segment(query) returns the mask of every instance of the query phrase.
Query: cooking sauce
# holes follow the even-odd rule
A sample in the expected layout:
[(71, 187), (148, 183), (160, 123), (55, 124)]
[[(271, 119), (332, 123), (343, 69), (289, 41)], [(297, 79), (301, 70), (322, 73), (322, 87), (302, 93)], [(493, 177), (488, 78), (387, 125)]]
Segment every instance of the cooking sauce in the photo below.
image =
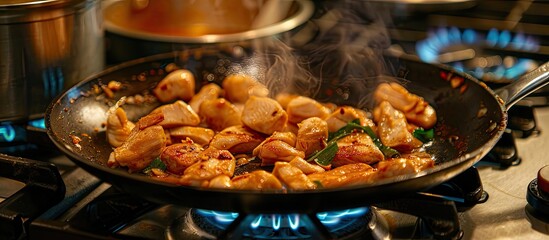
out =
[(150, 1), (130, 0), (117, 1), (107, 6), (104, 10), (105, 20), (115, 25), (132, 31), (173, 36), (185, 36), (190, 37), (211, 34), (226, 34), (240, 32), (249, 30), (252, 23), (258, 12), (262, 0), (243, 1), (239, 0), (226, 0), (222, 1), (210, 0), (187, 1), (175, 0)]

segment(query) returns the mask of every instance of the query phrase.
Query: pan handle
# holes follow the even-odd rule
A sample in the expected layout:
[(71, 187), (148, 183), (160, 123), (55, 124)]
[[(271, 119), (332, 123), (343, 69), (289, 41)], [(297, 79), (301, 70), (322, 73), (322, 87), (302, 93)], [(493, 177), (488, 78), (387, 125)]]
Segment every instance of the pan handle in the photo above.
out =
[(503, 100), (505, 104), (506, 110), (508, 110), (515, 104), (523, 98), (533, 92), (541, 88), (547, 84), (549, 79), (549, 62), (546, 62), (534, 70), (524, 75), (516, 81), (510, 84), (495, 90), (495, 93)]

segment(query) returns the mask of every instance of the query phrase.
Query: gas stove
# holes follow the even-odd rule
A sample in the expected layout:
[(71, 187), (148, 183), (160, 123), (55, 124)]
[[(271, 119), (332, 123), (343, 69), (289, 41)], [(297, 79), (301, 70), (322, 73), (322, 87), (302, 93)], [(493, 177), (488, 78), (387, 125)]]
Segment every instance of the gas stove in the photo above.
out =
[[(48, 143), (41, 120), (20, 124), (0, 123), (0, 190), (0, 235), (13, 239), (212, 239), (220, 238), (233, 239), (249, 238), (270, 239), (430, 239), (540, 239), (549, 237), (549, 216), (536, 209), (527, 199), (527, 192), (539, 169), (548, 164), (544, 159), (549, 153), (549, 135), (545, 130), (549, 128), (549, 111), (546, 91), (542, 89), (509, 110), (508, 130), (490, 153), (473, 167), (450, 181), (427, 191), (414, 194), (395, 200), (357, 208), (311, 214), (270, 214), (250, 215), (233, 212), (220, 212), (175, 205), (159, 205), (122, 192), (79, 168)], [(404, 14), (396, 13), (388, 29), (391, 40), (390, 50), (414, 56), (423, 61), (446, 64), (476, 77), (495, 87), (514, 81), (522, 74), (549, 59), (549, 39), (546, 22), (549, 4), (539, 1), (472, 1), (477, 3), (464, 9), (441, 11), (421, 10)], [(315, 17), (320, 18), (331, 12), (320, 7)]]

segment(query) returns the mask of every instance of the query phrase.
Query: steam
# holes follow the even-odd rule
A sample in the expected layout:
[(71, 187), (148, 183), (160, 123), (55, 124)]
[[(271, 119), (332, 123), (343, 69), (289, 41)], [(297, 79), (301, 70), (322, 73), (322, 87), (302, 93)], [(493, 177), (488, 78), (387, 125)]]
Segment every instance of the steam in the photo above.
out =
[(325, 1), (332, 5), (320, 10), (320, 16), (315, 16), (307, 24), (297, 31), (279, 38), (266, 41), (257, 46), (258, 51), (257, 58), (265, 62), (269, 68), (263, 81), (274, 94), (285, 91), (314, 97), (320, 100), (332, 101), (336, 99), (339, 103), (353, 102), (357, 107), (364, 108), (373, 106), (371, 94), (379, 82), (378, 76), (390, 70), (383, 62), (383, 51), (390, 46), (390, 39), (386, 27), (390, 22), (388, 11), (364, 1)]

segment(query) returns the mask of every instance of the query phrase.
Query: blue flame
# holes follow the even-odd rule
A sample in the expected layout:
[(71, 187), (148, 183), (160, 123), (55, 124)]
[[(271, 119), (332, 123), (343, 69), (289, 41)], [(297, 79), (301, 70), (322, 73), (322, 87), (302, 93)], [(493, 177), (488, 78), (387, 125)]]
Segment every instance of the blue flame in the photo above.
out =
[(45, 119), (43, 118), (39, 118), (41, 119), (30, 120), (28, 123), (28, 125), (34, 127), (44, 129), (46, 128), (45, 123)]
[(7, 142), (11, 142), (15, 140), (16, 134), (16, 132), (13, 126), (9, 124), (4, 124), (6, 125), (0, 125), (0, 136), (2, 136), (2, 140)]

